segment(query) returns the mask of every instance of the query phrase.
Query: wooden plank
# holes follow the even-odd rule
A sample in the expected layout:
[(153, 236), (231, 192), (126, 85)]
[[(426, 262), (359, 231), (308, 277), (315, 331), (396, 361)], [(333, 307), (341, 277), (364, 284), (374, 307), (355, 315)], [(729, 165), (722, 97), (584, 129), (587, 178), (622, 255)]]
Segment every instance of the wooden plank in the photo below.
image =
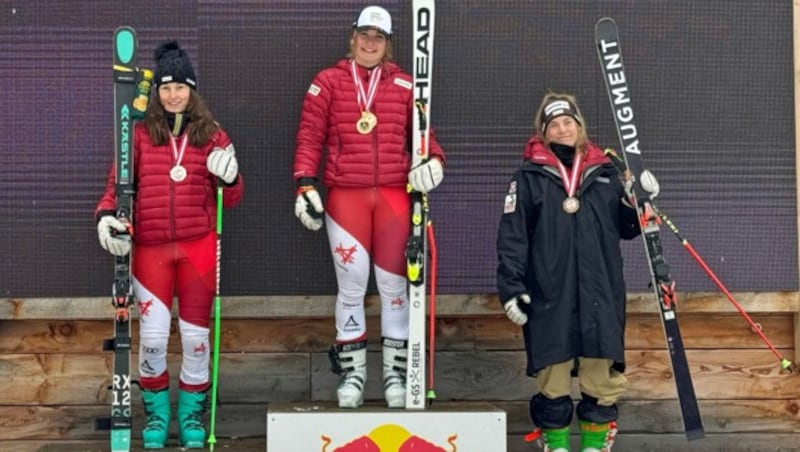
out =
[[(688, 442), (683, 434), (662, 434), (656, 435), (620, 432), (614, 444), (612, 452), (639, 452), (643, 451), (652, 452), (705, 452), (714, 451), (737, 452), (784, 452), (797, 450), (797, 436), (793, 434), (731, 434), (707, 435), (704, 439)], [(523, 436), (509, 434), (507, 452), (528, 452), (539, 449), (524, 441)], [(572, 450), (580, 450), (579, 435), (573, 435), (570, 439)]]
[[(93, 430), (94, 419), (106, 416), (108, 409), (103, 405), (82, 405), (78, 406), (10, 406), (0, 407), (0, 441), (19, 440), (54, 440), (99, 439), (107, 437), (107, 432)], [(700, 406), (707, 434), (768, 433), (772, 434), (791, 433), (800, 433), (800, 421), (797, 410), (800, 400), (752, 400), (730, 401), (711, 400), (702, 402)], [(623, 436), (627, 432), (648, 433), (652, 435), (671, 434), (681, 434), (682, 428), (677, 400), (655, 401), (627, 400), (619, 403), (620, 416), (619, 425)], [(264, 438), (268, 404), (222, 403), (218, 406), (217, 435), (226, 438)], [(524, 435), (534, 428), (529, 416), (527, 400), (491, 404), (507, 413), (507, 430), (509, 435)], [(134, 431), (138, 432), (142, 428), (143, 413), (140, 401), (137, 397), (134, 404)], [(467, 410), (474, 405), (486, 405), (486, 402), (458, 402), (455, 406)], [(177, 434), (176, 424), (172, 423), (170, 431), (173, 439)], [(577, 427), (574, 422), (572, 426), (573, 433), (577, 433)], [(325, 402), (329, 407), (335, 407), (334, 402)]]
[[(0, 405), (71, 404), (105, 403), (111, 372), (111, 354), (40, 354), (0, 354)], [(220, 359), (220, 398), (232, 402), (258, 402), (304, 400), (334, 400), (337, 377), (330, 372), (327, 353), (223, 353)], [(687, 355), (693, 376), (696, 391), (700, 399), (800, 398), (800, 378), (780, 373), (778, 364), (770, 352), (758, 350), (714, 351), (688, 350)], [(523, 351), (471, 352), (439, 352), (436, 356), (435, 389), (441, 400), (527, 400), (533, 388), (533, 380), (524, 375), (525, 356)], [(626, 353), (630, 387), (625, 397), (629, 399), (670, 399), (675, 397), (675, 390), (666, 350), (631, 350)], [(382, 400), (381, 367), (380, 352), (369, 352), (368, 368), (370, 376), (366, 388), (367, 399)], [(172, 353), (169, 357), (170, 371), (175, 386), (178, 373), (179, 357)]]
[[(769, 349), (740, 314), (719, 314), (687, 313), (679, 317), (681, 333), (686, 348), (715, 349)], [(666, 344), (659, 315), (632, 314), (627, 317), (625, 340), (627, 349), (664, 349)], [(794, 347), (794, 327), (792, 319), (793, 314), (755, 314), (750, 316), (756, 324), (761, 326), (761, 331), (776, 348), (790, 349)]]
[[(794, 342), (794, 357), (793, 362), (796, 367), (800, 361), (800, 313), (793, 314)], [(792, 359), (785, 356), (783, 357), (786, 359)]]
[[(793, 434), (753, 434), (709, 435), (703, 440), (688, 442), (682, 434), (656, 435), (623, 432), (619, 435), (612, 452), (672, 452), (676, 451), (691, 452), (723, 451), (730, 452), (782, 452), (797, 450), (797, 437)], [(104, 452), (108, 450), (107, 440), (99, 440), (87, 441), (0, 441), (0, 450), (8, 452)], [(264, 452), (266, 445), (266, 438), (229, 438), (217, 436), (217, 446), (215, 450), (243, 452)], [(538, 449), (523, 440), (523, 435), (509, 435), (507, 452), (528, 452)], [(177, 452), (186, 450), (169, 444), (163, 451)], [(579, 450), (579, 440), (577, 435), (571, 438), (573, 450)], [(141, 440), (133, 440), (134, 450), (141, 450)], [(459, 450), (468, 450), (467, 445), (459, 444)]]
[[(325, 352), (335, 340), (333, 319), (314, 318), (310, 319), (233, 319), (223, 322), (221, 345), (223, 353), (228, 352)], [(28, 320), (24, 321), (0, 320), (0, 353), (94, 353), (100, 351), (102, 340), (111, 336), (110, 323), (106, 321), (44, 320)], [(503, 317), (493, 316), (478, 318), (437, 318), (436, 349), (441, 351), (498, 350), (521, 350), (523, 346), (522, 331)], [(724, 349), (768, 348), (738, 314), (702, 314), (690, 313), (680, 317), (681, 329), (687, 348)], [(627, 317), (626, 344), (629, 349), (663, 349), (665, 345), (660, 320), (657, 315), (633, 314)], [(752, 316), (753, 320), (762, 325), (763, 331), (775, 346), (782, 349), (794, 348), (795, 314), (762, 314)], [(367, 328), (371, 336), (369, 344), (371, 350), (379, 350), (380, 317), (367, 317)], [(177, 321), (173, 321), (169, 347), (170, 352), (180, 352), (180, 337), (177, 330)], [(133, 350), (138, 349), (138, 322), (134, 321), (133, 326)]]
[[(51, 406), (0, 406), (0, 440), (89, 439), (108, 438), (108, 432), (94, 430), (94, 419), (107, 417), (109, 413), (108, 405), (95, 405)], [(216, 432), (219, 436), (236, 438), (255, 437), (264, 437), (266, 429), (266, 419), (267, 403), (245, 404), (231, 404), (218, 401)], [(137, 396), (133, 403), (134, 409), (133, 423), (134, 436), (138, 436), (143, 426), (144, 416), (141, 400)], [(170, 426), (171, 437), (177, 438), (177, 424), (173, 421)], [(172, 405), (173, 414), (175, 409), (175, 400)]]
[[(800, 432), (800, 400), (766, 399), (748, 399), (746, 400), (702, 400), (699, 405), (705, 428), (707, 433), (777, 433)], [(683, 429), (678, 400), (634, 400), (628, 399), (618, 402), (620, 416), (619, 423), (622, 432), (639, 432), (655, 434), (668, 433), (681, 433)], [(507, 429), (509, 434), (526, 434), (534, 428), (530, 418), (528, 401), (512, 401), (510, 402), (494, 402), (494, 405), (507, 412)], [(573, 433), (578, 433), (577, 426), (572, 424)], [(578, 399), (576, 394), (574, 398), (576, 404)]]
[[(697, 396), (701, 399), (800, 398), (800, 379), (795, 375), (781, 373), (779, 364), (771, 352), (759, 350), (688, 350), (687, 355)], [(638, 399), (663, 399), (676, 397), (674, 381), (672, 376), (668, 353), (664, 351), (640, 350), (628, 350), (626, 354), (627, 368), (625, 374), (630, 383), (630, 388), (624, 397)]]
[[(730, 452), (782, 452), (797, 450), (797, 438), (795, 434), (755, 434), (709, 435), (703, 440), (688, 442), (682, 434), (658, 435), (622, 432), (619, 436), (613, 448), (613, 452), (672, 452), (676, 451), (691, 452), (723, 451)], [(103, 452), (108, 450), (107, 440), (99, 440), (87, 441), (0, 441), (0, 450), (7, 452)], [(263, 452), (266, 447), (266, 438), (230, 438), (217, 436), (217, 450), (243, 452)], [(523, 440), (523, 435), (509, 435), (507, 452), (528, 452), (538, 449)], [(176, 452), (186, 450), (169, 444), (163, 451)], [(579, 440), (577, 435), (571, 438), (573, 450), (579, 450)], [(133, 440), (134, 450), (141, 450), (141, 440)], [(466, 445), (459, 444), (459, 450), (469, 450)]]
[[(94, 439), (96, 440), (48, 441), (0, 441), (0, 449), (4, 452), (108, 452), (108, 439)], [(217, 435), (216, 450), (243, 452), (264, 452), (266, 445), (266, 438), (246, 438), (248, 439), (222, 437)], [(177, 439), (169, 441), (166, 447), (158, 450), (168, 452), (185, 452), (187, 449), (178, 446)], [(132, 441), (132, 450), (138, 451), (143, 450), (142, 441), (134, 437)]]
[[(800, 378), (794, 375), (780, 373), (780, 368), (773, 355), (767, 351), (738, 350), (732, 353), (720, 351), (689, 350), (687, 354), (698, 399), (731, 399), (774, 398), (791, 399), (800, 398)], [(438, 400), (497, 401), (528, 400), (535, 390), (534, 380), (524, 375), (525, 361), (524, 352), (477, 352), (437, 352), (434, 384)], [(630, 350), (626, 355), (628, 368), (626, 374), (630, 383), (629, 389), (623, 397), (627, 399), (653, 399), (660, 400), (676, 398), (674, 382), (667, 350)], [(313, 353), (311, 367), (312, 401), (334, 400), (338, 378), (330, 372), (326, 356)], [(365, 396), (369, 400), (382, 400), (380, 353), (370, 353), (368, 359), (368, 379)]]
[[(239, 296), (223, 297), (222, 312), (224, 318), (327, 318), (332, 316), (335, 299), (335, 295), (318, 295), (314, 296)], [(87, 297), (83, 298), (6, 298), (0, 305), (0, 319), (49, 319), (72, 320), (113, 319), (113, 311), (108, 297)], [(502, 310), (496, 294), (439, 294), (437, 298), (437, 315), (444, 317), (462, 317), (492, 315), (503, 316)], [(733, 294), (747, 312), (800, 312), (800, 292), (770, 292), (754, 293), (749, 292)], [(678, 312), (702, 312), (735, 313), (736, 309), (722, 293), (678, 293)], [(628, 313), (654, 313), (657, 309), (652, 293), (630, 293), (628, 297), (627, 309)], [(368, 295), (365, 302), (368, 317), (379, 315), (380, 303), (377, 295)]]
[[(0, 405), (65, 405), (106, 404), (111, 372), (111, 354), (64, 354), (24, 355), (6, 354), (0, 356)], [(227, 353), (220, 356), (219, 401), (227, 403), (239, 402), (262, 403), (273, 401), (309, 400), (309, 354), (285, 353), (259, 354)], [(178, 354), (168, 354), (168, 360), (172, 387), (177, 387), (180, 358)], [(137, 378), (134, 365), (133, 379)], [(133, 363), (138, 358), (134, 354)]]

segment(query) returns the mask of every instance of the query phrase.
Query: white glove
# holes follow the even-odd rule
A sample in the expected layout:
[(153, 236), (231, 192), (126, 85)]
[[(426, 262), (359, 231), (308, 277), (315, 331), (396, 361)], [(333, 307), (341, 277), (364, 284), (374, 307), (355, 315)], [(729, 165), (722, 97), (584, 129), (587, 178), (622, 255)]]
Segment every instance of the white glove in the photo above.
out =
[(643, 170), (640, 176), (640, 183), (643, 189), (648, 192), (648, 195), (651, 200), (653, 200), (657, 197), (660, 192), (660, 186), (657, 180), (653, 174), (648, 170)]
[(309, 185), (307, 186), (302, 186), (298, 188), (295, 206), (295, 214), (305, 227), (313, 231), (319, 230), (323, 225), (323, 214), (324, 210), (321, 198), (314, 186)]
[(520, 301), (526, 304), (530, 304), (531, 300), (529, 294), (522, 294), (511, 299), (504, 303), (504, 307), (507, 316), (511, 321), (520, 326), (522, 326), (528, 321), (528, 316), (520, 309), (519, 304)]
[[(654, 175), (648, 170), (643, 170), (640, 175), (639, 178), (642, 189), (647, 192), (647, 196), (650, 200), (654, 200), (660, 193), (660, 186)], [(633, 180), (630, 178), (624, 181), (624, 188), (627, 199), (626, 205), (633, 207), (634, 194), (633, 193)], [(639, 198), (643, 200), (643, 197)]]
[(125, 224), (112, 215), (105, 215), (98, 221), (97, 226), (99, 242), (103, 249), (116, 256), (123, 256), (128, 254), (131, 249), (131, 239), (129, 234), (115, 236), (111, 230), (121, 233), (127, 232), (127, 228)]
[(431, 191), (439, 185), (443, 178), (443, 167), (440, 159), (435, 157), (427, 160), (411, 170), (408, 177), (409, 183), (414, 190), (419, 192), (426, 193)]
[(227, 184), (231, 184), (235, 181), (238, 174), (238, 163), (235, 157), (235, 151), (232, 144), (224, 149), (218, 147), (214, 148), (207, 158), (207, 167), (210, 172), (221, 179)]

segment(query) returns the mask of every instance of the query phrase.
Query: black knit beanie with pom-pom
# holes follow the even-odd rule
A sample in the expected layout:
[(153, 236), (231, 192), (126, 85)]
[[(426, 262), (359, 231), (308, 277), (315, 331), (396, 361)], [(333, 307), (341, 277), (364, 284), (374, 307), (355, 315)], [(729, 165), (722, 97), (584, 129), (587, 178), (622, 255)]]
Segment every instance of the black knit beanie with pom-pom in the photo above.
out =
[(180, 48), (177, 42), (173, 40), (165, 42), (158, 46), (154, 53), (154, 58), (156, 62), (156, 68), (154, 78), (154, 83), (156, 87), (165, 83), (174, 82), (184, 83), (193, 89), (197, 89), (195, 73), (192, 65), (186, 52)]

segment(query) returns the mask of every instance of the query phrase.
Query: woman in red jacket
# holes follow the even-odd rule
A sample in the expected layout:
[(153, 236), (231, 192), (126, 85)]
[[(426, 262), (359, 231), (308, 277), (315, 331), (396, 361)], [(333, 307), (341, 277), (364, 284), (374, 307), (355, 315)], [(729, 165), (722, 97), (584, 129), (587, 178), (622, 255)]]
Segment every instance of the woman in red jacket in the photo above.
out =
[[(293, 176), (298, 186), (295, 213), (305, 227), (317, 231), (325, 221), (339, 289), (335, 308), (336, 342), (331, 354), (343, 375), (337, 391), (339, 407), (359, 407), (363, 402), (363, 391), (366, 380), (366, 351), (367, 337), (364, 300), (372, 263), (381, 302), (384, 392), (389, 407), (404, 407), (408, 328), (408, 306), (405, 249), (410, 230), (410, 200), (406, 188), (409, 183), (416, 191), (427, 192), (438, 186), (443, 177), (443, 152), (432, 134), (430, 145), (431, 158), (412, 169), (409, 142), (414, 94), (412, 78), (392, 61), (392, 32), (391, 15), (382, 7), (370, 6), (363, 9), (353, 25), (348, 56), (316, 75), (305, 96), (297, 138)], [(324, 148), (328, 152), (322, 179), (328, 194), (325, 210), (316, 186)]]
[[(216, 186), (219, 179), (224, 183), (223, 206), (232, 207), (241, 200), (244, 188), (233, 146), (227, 134), (215, 121), (196, 90), (196, 78), (188, 55), (172, 40), (161, 45), (155, 52), (156, 66), (153, 84), (157, 92), (149, 106), (144, 122), (136, 125), (134, 133), (134, 172), (137, 191), (133, 215), (134, 231), (132, 262), (133, 285), (140, 318), (139, 378), (147, 420), (143, 432), (144, 448), (163, 448), (168, 436), (170, 418), (169, 375), (166, 362), (173, 296), (178, 297), (179, 323), (183, 352), (179, 384), (177, 416), (182, 447), (203, 448), (206, 433), (202, 418), (209, 384), (209, 318), (215, 290), (216, 252)], [(115, 172), (112, 166), (105, 191), (95, 211), (101, 247), (118, 256), (131, 253), (131, 241), (114, 235), (129, 227), (116, 218)]]

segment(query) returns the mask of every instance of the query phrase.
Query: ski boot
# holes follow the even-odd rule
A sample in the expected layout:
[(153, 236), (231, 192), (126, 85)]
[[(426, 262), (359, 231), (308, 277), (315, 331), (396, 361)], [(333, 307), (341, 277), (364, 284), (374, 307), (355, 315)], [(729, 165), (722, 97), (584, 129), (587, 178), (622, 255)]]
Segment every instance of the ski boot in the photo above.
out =
[(387, 338), (383, 338), (383, 372), (384, 392), (386, 401), (389, 408), (405, 408), (406, 396), (406, 377), (408, 346), (407, 341)]
[(366, 357), (367, 340), (362, 340), (354, 342), (333, 345), (329, 353), (329, 357), (332, 366), (331, 370), (342, 377), (337, 389), (338, 404), (340, 408), (357, 408), (363, 404), (364, 395), (363, 394), (367, 376)]
[(569, 441), (570, 429), (568, 425), (566, 427), (554, 429), (546, 428), (538, 428), (524, 437), (526, 442), (534, 442), (543, 443), (543, 452), (570, 452), (570, 445)]
[(178, 395), (177, 420), (179, 425), (180, 441), (183, 448), (204, 448), (206, 437), (206, 430), (203, 422), (203, 418), (207, 396), (207, 391), (197, 392), (188, 392), (183, 390), (179, 390)]
[(609, 452), (614, 442), (614, 439), (617, 432), (617, 426), (615, 421), (604, 423), (596, 423), (588, 421), (579, 420), (579, 424), (581, 435), (581, 448), (582, 452)]
[(170, 420), (170, 409), (169, 390), (167, 388), (157, 391), (143, 390), (142, 395), (146, 421), (142, 432), (143, 444), (144, 449), (159, 449), (164, 448), (167, 440)]

